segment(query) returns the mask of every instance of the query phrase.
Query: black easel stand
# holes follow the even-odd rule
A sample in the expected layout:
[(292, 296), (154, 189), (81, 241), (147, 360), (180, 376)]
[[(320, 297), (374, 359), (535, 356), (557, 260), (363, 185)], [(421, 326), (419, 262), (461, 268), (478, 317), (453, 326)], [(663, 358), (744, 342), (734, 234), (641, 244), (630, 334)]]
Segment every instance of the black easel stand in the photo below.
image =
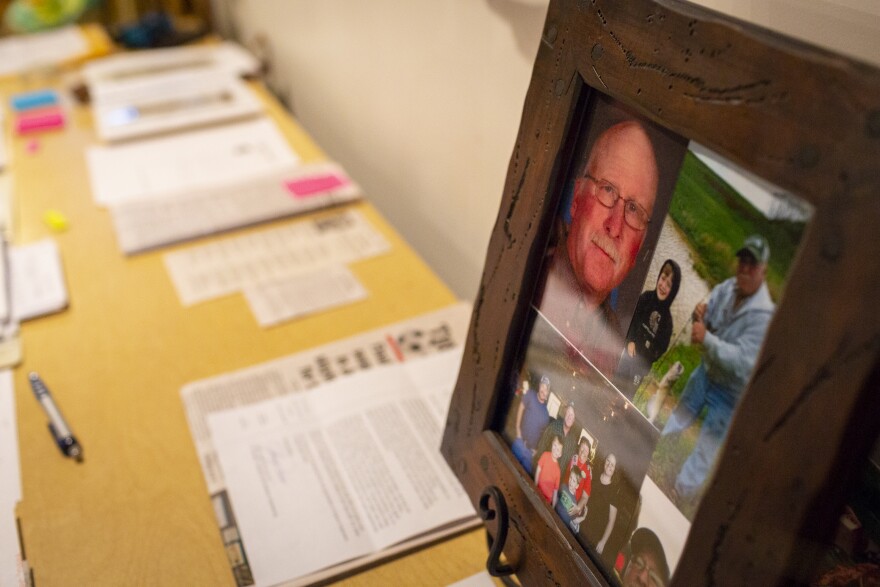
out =
[[(509, 565), (501, 564), (500, 559), (507, 536), (509, 524), (509, 520), (506, 502), (501, 492), (497, 487), (491, 485), (486, 487), (481, 495), (479, 503), (479, 514), (482, 520), (487, 521), (497, 519), (497, 528), (496, 537), (494, 541), (487, 528), (486, 533), (488, 546), (490, 550), (487, 562), (487, 570), (491, 576), (498, 577), (507, 585), (516, 585), (508, 577), (514, 573), (514, 569)], [(494, 501), (495, 509), (491, 509), (489, 504), (490, 498)]]

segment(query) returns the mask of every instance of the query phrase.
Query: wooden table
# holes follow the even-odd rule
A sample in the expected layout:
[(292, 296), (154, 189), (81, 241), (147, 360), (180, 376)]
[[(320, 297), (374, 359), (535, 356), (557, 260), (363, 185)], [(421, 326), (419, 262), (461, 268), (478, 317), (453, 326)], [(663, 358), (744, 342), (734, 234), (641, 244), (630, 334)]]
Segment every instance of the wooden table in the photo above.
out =
[[(108, 212), (93, 204), (83, 149), (97, 142), (88, 108), (73, 105), (65, 130), (12, 140), (17, 226), (15, 243), (27, 243), (50, 235), (59, 243), (71, 304), (66, 311), (22, 324), (24, 360), (14, 371), (24, 498), (18, 509), (26, 552), (37, 586), (115, 586), (130, 585), (233, 586), (234, 582), (188, 428), (179, 393), (183, 384), (293, 353), (454, 303), (451, 292), (368, 202), (354, 205), (390, 240), (393, 253), (354, 264), (353, 271), (371, 293), (368, 301), (266, 329), (259, 329), (241, 294), (183, 308), (162, 262), (163, 253), (191, 246), (184, 244), (127, 258), (119, 251)], [(349, 584), (447, 584), (483, 570), (486, 553), (483, 531), (477, 530), (349, 578)], [(46, 429), (46, 418), (30, 392), (26, 377), (31, 370), (40, 372), (85, 449), (82, 465), (62, 457)], [(304, 160), (323, 158), (319, 148), (262, 87), (255, 86), (269, 112)], [(50, 85), (61, 88), (61, 77), (49, 76), (0, 81), (3, 95)], [(69, 229), (53, 235), (42, 218), (47, 209), (57, 209), (69, 219)], [(268, 224), (272, 227), (297, 220), (287, 219)], [(265, 224), (239, 233), (265, 229)]]

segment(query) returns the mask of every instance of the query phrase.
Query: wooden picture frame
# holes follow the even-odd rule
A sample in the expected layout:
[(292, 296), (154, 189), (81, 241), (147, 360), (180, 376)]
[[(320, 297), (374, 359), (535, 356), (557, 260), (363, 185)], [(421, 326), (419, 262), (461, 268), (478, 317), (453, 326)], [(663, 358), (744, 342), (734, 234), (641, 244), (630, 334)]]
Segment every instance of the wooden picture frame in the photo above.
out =
[(880, 225), (880, 70), (783, 37), (684, 2), (641, 0), (551, 0), (473, 314), (462, 365), (449, 413), (442, 452), (476, 506), (491, 510), (493, 500), (503, 499), (510, 524), (502, 547), (508, 565), (524, 584), (614, 584), (608, 568), (571, 535), (543, 500), (499, 430), (533, 315), (532, 300), (542, 289), (542, 266), (579, 143), (577, 128), (590, 129), (587, 106), (605, 98), (664, 130), (704, 146), (743, 169), (802, 198), (814, 208), (778, 306), (690, 530), (671, 582), (675, 585), (807, 583), (816, 554), (833, 534), (848, 489), (878, 436), (880, 315), (875, 308), (880, 288), (880, 240), (874, 236)]

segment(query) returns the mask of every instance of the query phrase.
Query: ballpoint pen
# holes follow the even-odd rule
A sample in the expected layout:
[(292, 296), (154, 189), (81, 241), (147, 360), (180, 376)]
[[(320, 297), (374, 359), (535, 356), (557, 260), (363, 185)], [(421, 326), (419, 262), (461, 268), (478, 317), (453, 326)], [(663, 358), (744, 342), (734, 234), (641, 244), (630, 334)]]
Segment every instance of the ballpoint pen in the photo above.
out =
[(28, 377), (35, 396), (49, 419), (48, 426), (57, 444), (64, 455), (73, 458), (78, 462), (83, 462), (83, 451), (56, 405), (47, 387), (36, 372), (31, 372)]

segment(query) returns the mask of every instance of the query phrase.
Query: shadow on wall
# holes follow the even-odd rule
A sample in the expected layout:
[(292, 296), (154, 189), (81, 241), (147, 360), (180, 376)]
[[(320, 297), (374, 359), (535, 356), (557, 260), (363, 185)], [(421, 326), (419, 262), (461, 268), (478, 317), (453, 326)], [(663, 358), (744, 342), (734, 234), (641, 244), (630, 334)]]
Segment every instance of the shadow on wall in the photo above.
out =
[(548, 9), (549, 0), (486, 0), (488, 7), (495, 13), (509, 24), (514, 37), (517, 49), (521, 56), (530, 62), (534, 60), (540, 39), (535, 34), (535, 23), (543, 23)]

